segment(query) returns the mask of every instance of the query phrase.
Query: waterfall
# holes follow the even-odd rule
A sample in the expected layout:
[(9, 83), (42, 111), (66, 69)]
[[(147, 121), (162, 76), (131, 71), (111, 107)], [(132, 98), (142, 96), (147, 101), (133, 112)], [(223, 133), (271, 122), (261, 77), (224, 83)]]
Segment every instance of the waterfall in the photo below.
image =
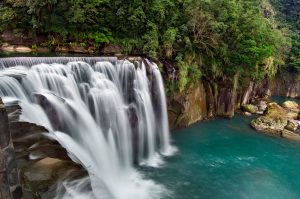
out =
[[(37, 58), (28, 57), (24, 58), (6, 58), (0, 59), (0, 95), (5, 103), (13, 103), (18, 102), (22, 109), (21, 120), (27, 121), (42, 125), (48, 129), (51, 137), (57, 140), (68, 152), (72, 160), (84, 166), (89, 174), (89, 178), (82, 179), (82, 181), (65, 182), (63, 186), (67, 192), (59, 195), (58, 198), (103, 198), (108, 199), (159, 198), (161, 192), (165, 191), (163, 187), (143, 177), (134, 167), (135, 162), (137, 164), (156, 167), (162, 163), (162, 155), (170, 155), (174, 151), (170, 144), (169, 130), (166, 104), (166, 100), (162, 78), (156, 64), (147, 60), (131, 62), (114, 58), (90, 58), (86, 57), (52, 58)], [(92, 191), (84, 195), (82, 190), (88, 180), (91, 184)]]

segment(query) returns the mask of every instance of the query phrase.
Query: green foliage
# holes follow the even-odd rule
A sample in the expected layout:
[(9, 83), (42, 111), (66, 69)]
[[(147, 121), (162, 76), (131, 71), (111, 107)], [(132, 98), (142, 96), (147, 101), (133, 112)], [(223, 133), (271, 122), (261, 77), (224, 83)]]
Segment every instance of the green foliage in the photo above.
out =
[(143, 48), (143, 52), (154, 58), (158, 57), (157, 56), (157, 50), (159, 46), (158, 30), (157, 26), (153, 23), (149, 23), (149, 31), (143, 36), (143, 40), (145, 40), (145, 43)]
[(292, 41), (291, 44), (291, 48), (288, 52), (287, 60), (287, 64), (285, 65), (285, 69), (290, 72), (296, 73), (300, 73), (299, 67), (300, 47), (300, 14), (299, 16), (300, 10), (300, 0), (271, 0), (272, 3), (276, 6), (277, 12), (277, 16), (281, 21), (290, 31), (289, 33)]
[(187, 85), (189, 80), (188, 79), (188, 66), (183, 60), (182, 55), (178, 55), (180, 56), (176, 57), (176, 62), (179, 68), (179, 72), (178, 79), (179, 79), (178, 84), (178, 88), (181, 93), (184, 89), (185, 89)]
[(3, 24), (1, 25), (0, 26), (0, 31), (4, 31), (7, 27), (10, 22), (14, 19), (16, 14), (12, 8), (8, 7), (0, 7), (0, 24)]
[(122, 46), (125, 54), (145, 54), (155, 59), (166, 60), (177, 64), (179, 69), (179, 75), (176, 87), (182, 91), (188, 86), (198, 81), (203, 76), (214, 79), (224, 76), (232, 79), (236, 73), (241, 74), (241, 78), (250, 78), (254, 80), (260, 80), (267, 76), (273, 76), (284, 62), (287, 61), (286, 66), (290, 71), (300, 71), (299, 61), (300, 53), (300, 17), (299, 13), (300, 7), (300, 0), (146, 0), (66, 0), (62, 1), (56, 0), (2, 0), (0, 4), (0, 31), (11, 30), (26, 35), (48, 35), (48, 40), (42, 45), (50, 47), (57, 45), (61, 42), (85, 46), (91, 44), (100, 45), (112, 43)]
[(106, 32), (106, 33), (99, 32), (95, 32), (85, 33), (86, 32), (76, 33), (74, 34), (76, 38), (81, 39), (93, 40), (96, 44), (107, 43), (109, 43), (113, 41), (113, 38), (111, 33), (107, 31)]

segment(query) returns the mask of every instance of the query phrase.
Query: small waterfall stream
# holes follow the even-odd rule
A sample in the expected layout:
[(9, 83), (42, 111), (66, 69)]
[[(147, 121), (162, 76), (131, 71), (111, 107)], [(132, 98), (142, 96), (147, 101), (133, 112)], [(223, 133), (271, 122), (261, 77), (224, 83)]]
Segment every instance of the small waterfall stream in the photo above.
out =
[[(170, 142), (165, 93), (162, 78), (156, 64), (147, 60), (131, 62), (114, 58), (90, 58), (86, 57), (68, 58), (32, 58), (6, 58), (0, 59), (0, 95), (5, 103), (11, 103), (17, 101), (22, 108), (21, 120), (32, 122), (46, 127), (49, 131), (51, 136), (55, 139), (68, 151), (71, 158), (86, 168), (90, 177), (77, 181), (64, 183), (66, 192), (59, 195), (58, 198), (85, 198), (126, 199), (137, 198), (141, 199), (152, 198), (159, 198), (160, 194), (166, 190), (150, 180), (146, 180), (134, 167), (134, 163), (155, 167), (159, 166), (162, 162), (162, 155), (171, 155), (174, 151)], [(87, 181), (91, 182), (92, 192), (85, 193), (83, 189), (86, 185)]]

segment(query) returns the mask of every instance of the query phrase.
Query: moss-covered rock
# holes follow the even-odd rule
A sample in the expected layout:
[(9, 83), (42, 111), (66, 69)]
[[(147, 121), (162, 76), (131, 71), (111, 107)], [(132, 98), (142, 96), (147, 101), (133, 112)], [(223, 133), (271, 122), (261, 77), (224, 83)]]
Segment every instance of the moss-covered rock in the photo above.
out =
[(300, 140), (300, 135), (296, 131), (298, 127), (298, 125), (297, 121), (289, 119), (282, 117), (274, 117), (262, 116), (256, 119), (255, 119), (251, 122), (251, 126), (254, 128), (258, 131), (272, 135), (280, 136), (280, 137), (297, 140)]
[(287, 118), (288, 116), (287, 117), (288, 112), (282, 107), (276, 103), (269, 103), (265, 112), (265, 116), (269, 117), (270, 118)]
[(261, 132), (269, 133), (271, 134), (280, 135), (282, 130), (284, 129), (287, 124), (287, 119), (278, 117), (279, 118), (273, 118), (265, 116), (258, 117), (260, 118), (255, 119), (251, 122), (251, 126), (257, 130)]
[(283, 108), (290, 110), (293, 110), (298, 111), (298, 106), (299, 108), (298, 104), (294, 101), (286, 101), (282, 104)]
[(250, 104), (244, 104), (246, 105), (242, 105), (241, 110), (242, 108), (242, 111), (251, 113), (254, 114), (252, 113), (257, 113), (259, 109), (258, 108), (257, 106)]

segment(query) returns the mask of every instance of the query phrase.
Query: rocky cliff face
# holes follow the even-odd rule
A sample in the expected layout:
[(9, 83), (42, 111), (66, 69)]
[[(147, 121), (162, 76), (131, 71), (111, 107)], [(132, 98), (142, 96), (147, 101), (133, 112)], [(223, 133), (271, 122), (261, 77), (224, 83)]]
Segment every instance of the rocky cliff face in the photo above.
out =
[(66, 179), (75, 179), (87, 175), (86, 171), (79, 165), (71, 160), (68, 155), (66, 150), (56, 141), (47, 137), (48, 130), (41, 126), (27, 122), (18, 120), (22, 111), (18, 104), (14, 105), (4, 106), (0, 97), (0, 199), (12, 198), (16, 199), (21, 198), (54, 198), (56, 191), (57, 185)]
[(0, 97), (0, 199), (17, 199), (22, 198), (22, 191), (19, 182), (18, 172), (16, 158), (12, 141), (10, 133), (9, 124), (7, 113)]
[(181, 93), (178, 93), (171, 97), (170, 96), (168, 104), (169, 110), (169, 117), (170, 125), (172, 129), (186, 127), (198, 121), (215, 117), (217, 116), (230, 117), (234, 116), (235, 104), (236, 99), (237, 95), (237, 84), (228, 80), (222, 80), (219, 84), (211, 83), (207, 81), (203, 81), (185, 91)]
[(282, 96), (289, 97), (293, 98), (300, 97), (300, 76), (298, 75), (294, 75), (280, 74), (282, 75), (278, 75), (274, 80), (270, 81), (268, 81), (268, 86), (273, 96)]
[(287, 74), (280, 74), (272, 80), (267, 79), (259, 83), (250, 81), (238, 82), (236, 76), (233, 81), (227, 80), (221, 80), (216, 83), (207, 81), (204, 80), (181, 93), (177, 93), (170, 97), (168, 103), (169, 119), (170, 125), (172, 129), (182, 128), (199, 121), (219, 116), (222, 117), (233, 117), (235, 112), (241, 105), (246, 104), (257, 98), (265, 98), (271, 96), (300, 97), (300, 77), (295, 75)]

